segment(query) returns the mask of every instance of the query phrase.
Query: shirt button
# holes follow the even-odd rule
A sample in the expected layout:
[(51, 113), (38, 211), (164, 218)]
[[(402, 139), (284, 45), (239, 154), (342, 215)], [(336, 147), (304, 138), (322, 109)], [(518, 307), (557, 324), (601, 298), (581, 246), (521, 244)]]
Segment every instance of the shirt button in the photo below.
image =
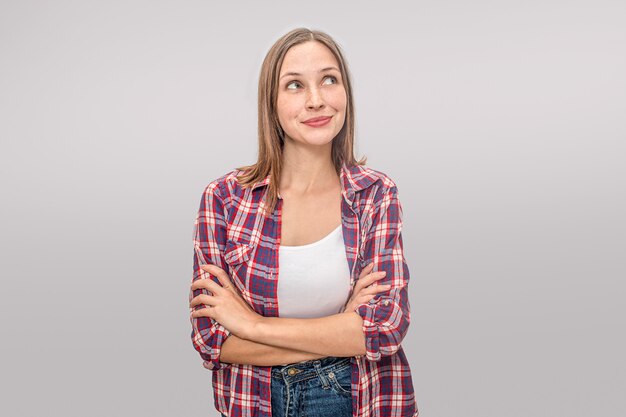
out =
[(388, 306), (390, 302), (389, 300), (386, 300), (382, 303), (386, 306)]

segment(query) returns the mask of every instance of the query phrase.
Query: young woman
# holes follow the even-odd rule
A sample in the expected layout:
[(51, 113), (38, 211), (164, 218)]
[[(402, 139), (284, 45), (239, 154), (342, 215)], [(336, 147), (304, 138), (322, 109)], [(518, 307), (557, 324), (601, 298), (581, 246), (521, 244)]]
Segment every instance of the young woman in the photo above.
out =
[(406, 416), (418, 416), (409, 365), (401, 344), (410, 323), (410, 308), (408, 294), (409, 270), (404, 257), (401, 233), (402, 210), (396, 185), (386, 174), (364, 166), (366, 161), (354, 159), (354, 107), (349, 72), (340, 48), (327, 33), (296, 28), (279, 39), (270, 49), (261, 68), (258, 97), (259, 125), (259, 152), (256, 164), (237, 168), (212, 181), (204, 191), (195, 225), (194, 246), (194, 273), (190, 297), (193, 345), (212, 372), (215, 408), (224, 416)]

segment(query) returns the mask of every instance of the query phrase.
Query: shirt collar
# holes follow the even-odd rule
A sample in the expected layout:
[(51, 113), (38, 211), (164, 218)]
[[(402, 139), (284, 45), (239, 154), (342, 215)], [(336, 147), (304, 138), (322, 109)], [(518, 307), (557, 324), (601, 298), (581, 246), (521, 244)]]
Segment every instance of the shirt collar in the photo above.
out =
[[(358, 165), (348, 167), (343, 161), (340, 173), (340, 181), (342, 189), (342, 194), (352, 203), (355, 193), (366, 188), (375, 182), (376, 178), (366, 171), (365, 167)], [(264, 186), (269, 184), (271, 174), (268, 174), (264, 179), (255, 183), (251, 188), (253, 190), (259, 187)]]

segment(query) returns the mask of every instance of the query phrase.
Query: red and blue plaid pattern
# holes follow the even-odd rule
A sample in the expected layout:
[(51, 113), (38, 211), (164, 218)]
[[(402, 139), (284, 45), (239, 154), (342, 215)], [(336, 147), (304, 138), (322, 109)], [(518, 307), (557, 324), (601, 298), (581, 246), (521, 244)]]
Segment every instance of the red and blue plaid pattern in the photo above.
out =
[[(352, 377), (353, 417), (417, 417), (418, 412), (409, 365), (401, 344), (410, 324), (410, 307), (408, 295), (409, 270), (403, 253), (402, 228), (402, 209), (396, 184), (385, 174), (364, 166), (347, 166), (344, 162), (339, 176), (343, 195), (341, 209), (346, 258), (352, 272), (351, 283), (353, 288), (363, 267), (374, 261), (374, 271), (387, 271), (386, 276), (376, 282), (393, 285), (389, 291), (378, 294), (371, 300), (358, 306), (355, 310), (362, 318), (366, 344), (366, 355), (351, 357)], [(199, 268), (201, 264), (212, 263), (227, 271), (243, 297), (260, 315), (278, 318), (277, 280), (279, 276), (278, 251), (282, 201), (280, 196), (273, 214), (265, 219), (262, 212), (269, 176), (245, 190), (236, 181), (239, 170), (235, 169), (208, 184), (204, 191), (195, 223), (193, 280), (209, 277), (219, 284), (218, 278)], [(219, 361), (221, 345), (231, 333), (211, 317), (192, 318), (192, 343), (204, 361), (205, 368), (211, 369), (215, 408), (229, 417), (271, 417), (271, 367), (223, 363)], [(190, 299), (202, 293), (200, 289), (190, 292)]]

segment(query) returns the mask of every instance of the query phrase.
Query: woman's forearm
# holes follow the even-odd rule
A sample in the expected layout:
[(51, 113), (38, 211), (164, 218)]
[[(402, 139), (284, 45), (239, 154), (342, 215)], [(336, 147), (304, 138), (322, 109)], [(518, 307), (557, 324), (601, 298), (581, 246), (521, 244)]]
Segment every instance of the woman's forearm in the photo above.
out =
[(249, 340), (244, 340), (232, 334), (226, 338), (221, 347), (220, 356), (220, 362), (264, 366), (269, 366), (289, 364), (308, 360), (322, 358), (329, 355), (323, 355), (315, 353), (280, 347), (264, 344)]
[(326, 356), (348, 357), (353, 356), (365, 355), (365, 336), (362, 329), (363, 321), (360, 315), (353, 311), (349, 311), (319, 318), (296, 318), (264, 317), (251, 327), (245, 338), (251, 341), (268, 345)]

